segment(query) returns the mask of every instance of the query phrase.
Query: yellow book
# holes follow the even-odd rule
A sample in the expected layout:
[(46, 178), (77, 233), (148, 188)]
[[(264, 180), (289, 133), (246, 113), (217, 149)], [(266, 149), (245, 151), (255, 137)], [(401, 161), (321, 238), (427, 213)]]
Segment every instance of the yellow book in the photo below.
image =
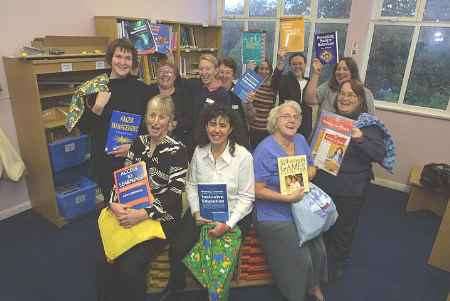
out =
[(305, 192), (308, 192), (309, 190), (308, 167), (306, 155), (299, 155), (295, 156), (278, 157), (278, 168), (280, 187), (280, 192), (284, 195), (292, 193), (297, 190), (303, 187)]
[(288, 52), (300, 52), (304, 51), (304, 17), (298, 18), (281, 18), (280, 23), (280, 37), (279, 48), (284, 48)]

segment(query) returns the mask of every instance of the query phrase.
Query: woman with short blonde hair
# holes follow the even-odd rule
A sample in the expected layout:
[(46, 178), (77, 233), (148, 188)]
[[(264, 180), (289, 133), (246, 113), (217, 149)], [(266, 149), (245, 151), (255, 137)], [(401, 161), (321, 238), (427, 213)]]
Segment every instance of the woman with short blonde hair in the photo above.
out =
[(279, 118), (280, 111), (285, 107), (292, 107), (297, 113), (299, 117), (299, 122), (301, 122), (301, 113), (302, 111), (300, 105), (296, 102), (292, 100), (288, 100), (282, 104), (278, 106), (273, 108), (269, 113), (269, 115), (267, 121), (267, 129), (270, 134), (272, 134), (275, 132), (278, 118)]

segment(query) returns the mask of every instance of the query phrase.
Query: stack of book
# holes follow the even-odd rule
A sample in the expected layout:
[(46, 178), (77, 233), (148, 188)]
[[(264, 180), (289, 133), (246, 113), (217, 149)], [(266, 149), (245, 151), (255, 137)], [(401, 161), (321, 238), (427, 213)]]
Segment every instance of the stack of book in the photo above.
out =
[(272, 278), (272, 276), (266, 261), (266, 258), (262, 249), (262, 247), (256, 236), (256, 233), (254, 229), (251, 229), (245, 238), (243, 244), (241, 248), (240, 263), (239, 274), (238, 281), (270, 281)]

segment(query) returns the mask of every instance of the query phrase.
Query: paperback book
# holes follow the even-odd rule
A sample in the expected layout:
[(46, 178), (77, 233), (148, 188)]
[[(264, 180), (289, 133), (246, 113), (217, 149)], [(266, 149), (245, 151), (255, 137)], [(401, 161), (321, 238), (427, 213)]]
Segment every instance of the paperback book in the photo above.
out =
[(149, 207), (152, 203), (154, 199), (151, 193), (145, 162), (138, 162), (115, 171), (113, 172), (116, 193), (119, 203), (123, 204), (130, 208), (139, 209)]
[(262, 31), (244, 31), (242, 37), (242, 62), (244, 66), (251, 61), (259, 65), (265, 57), (265, 49), (266, 33)]
[(314, 42), (316, 57), (320, 60), (322, 64), (336, 64), (338, 59), (338, 45), (337, 32), (331, 32), (327, 33), (321, 33), (315, 34), (314, 38)]
[(113, 111), (111, 117), (105, 147), (105, 152), (109, 154), (123, 144), (129, 144), (133, 143), (137, 136), (139, 131), (142, 119), (142, 116), (140, 115), (118, 111)]
[(307, 159), (306, 155), (298, 155), (294, 156), (278, 157), (278, 170), (280, 186), (280, 193), (284, 195), (290, 194), (304, 187), (304, 192), (309, 192), (308, 166)]
[(240, 98), (243, 102), (247, 102), (248, 94), (256, 90), (261, 86), (264, 81), (264, 78), (263, 78), (253, 70), (250, 70), (245, 73), (239, 79), (236, 83), (232, 90), (232, 92)]
[(161, 24), (149, 23), (150, 28), (153, 38), (156, 52), (163, 54), (167, 54), (168, 53), (170, 49), (171, 39), (171, 28), (169, 25)]
[(123, 20), (122, 23), (123, 29), (122, 31), (123, 35), (131, 41), (137, 50), (138, 54), (149, 54), (154, 53), (156, 48), (151, 29), (149, 20)]
[(229, 218), (227, 194), (226, 184), (198, 184), (198, 193), (200, 209), (200, 216), (203, 218), (214, 221), (222, 222), (226, 222)]
[(351, 132), (353, 125), (353, 120), (330, 112), (322, 111), (318, 123), (317, 127), (312, 140), (312, 154), (314, 165), (319, 168), (333, 175), (337, 175), (339, 171), (341, 164), (351, 138)]
[(300, 52), (304, 51), (304, 21), (303, 16), (299, 18), (281, 18), (280, 23), (280, 40), (279, 47), (284, 49), (288, 52)]

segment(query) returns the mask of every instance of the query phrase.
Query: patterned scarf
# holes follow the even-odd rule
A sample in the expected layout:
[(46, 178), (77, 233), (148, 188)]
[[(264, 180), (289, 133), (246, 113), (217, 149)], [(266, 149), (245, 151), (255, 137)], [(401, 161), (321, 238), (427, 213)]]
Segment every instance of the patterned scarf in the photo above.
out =
[(105, 73), (85, 82), (79, 86), (77, 90), (73, 94), (69, 111), (66, 117), (66, 128), (70, 133), (76, 125), (80, 119), (84, 112), (85, 104), (85, 96), (93, 94), (100, 92), (109, 92), (109, 86), (108, 88), (109, 78), (108, 74)]
[(382, 165), (381, 166), (388, 170), (389, 172), (393, 173), (393, 171), (396, 159), (396, 153), (394, 141), (388, 130), (385, 126), (376, 116), (366, 113), (361, 113), (357, 119), (354, 124), (356, 128), (362, 128), (375, 125), (379, 127), (384, 133), (384, 141), (386, 149), (386, 155), (382, 162), (378, 162)]
[(201, 229), (200, 238), (187, 256), (183, 260), (184, 264), (188, 267), (199, 282), (208, 289), (209, 296), (211, 301), (222, 301), (227, 300), (232, 276), (237, 263), (238, 254), (241, 243), (241, 232), (238, 226), (235, 227), (233, 232), (226, 232), (222, 237), (215, 239), (209, 237), (207, 232), (215, 226), (213, 225), (203, 225)]

